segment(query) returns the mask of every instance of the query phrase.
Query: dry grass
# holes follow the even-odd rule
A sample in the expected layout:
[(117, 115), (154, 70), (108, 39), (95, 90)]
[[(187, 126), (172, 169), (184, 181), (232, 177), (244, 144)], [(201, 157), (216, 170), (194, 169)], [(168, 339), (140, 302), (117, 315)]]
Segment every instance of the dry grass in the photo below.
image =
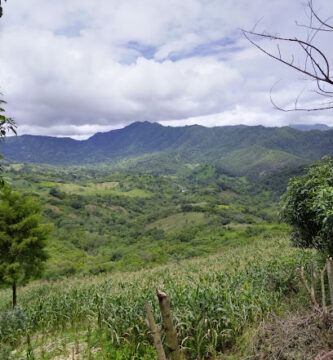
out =
[(303, 310), (296, 313), (288, 313), (282, 318), (272, 315), (262, 323), (255, 338), (253, 351), (254, 355), (248, 358), (259, 360), (308, 360), (321, 359), (321, 354), (325, 354), (333, 349), (333, 315), (331, 314), (328, 319), (324, 321), (321, 313), (313, 310)]
[(188, 227), (206, 224), (210, 219), (203, 213), (189, 212), (185, 212), (187, 213), (182, 212), (182, 213), (175, 214), (156, 221), (150, 224), (146, 227), (146, 231), (154, 228), (161, 229), (168, 233), (175, 233), (183, 230)]

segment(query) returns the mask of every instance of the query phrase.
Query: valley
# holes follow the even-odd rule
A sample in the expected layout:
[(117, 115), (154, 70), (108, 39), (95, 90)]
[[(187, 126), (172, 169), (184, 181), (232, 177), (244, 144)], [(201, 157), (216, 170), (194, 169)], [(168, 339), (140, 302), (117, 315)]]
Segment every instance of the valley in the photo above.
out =
[(271, 195), (262, 193), (251, 194), (251, 185), (243, 178), (230, 177), (211, 165), (201, 165), (177, 175), (130, 174), (109, 169), (74, 168), (70, 169), (32, 165), (14, 164), (7, 167), (6, 175), (11, 185), (16, 189), (37, 199), (43, 205), (45, 222), (54, 224), (48, 247), (50, 257), (44, 277), (48, 279), (77, 274), (95, 274), (117, 270), (133, 270), (211, 253), (235, 245), (235, 241), (241, 243), (248, 235), (262, 232), (269, 223), (277, 220), (276, 207)]
[(291, 1), (175, 0), (28, 1), (0, 1), (0, 360), (333, 360), (333, 119), (332, 35), (333, 31), (332, 2), (325, 0)]
[[(157, 149), (140, 154), (137, 139), (132, 139), (132, 156), (124, 144), (122, 155), (87, 164), (69, 163), (53, 164), (59, 160), (44, 163), (41, 143), (50, 148), (60, 140), (43, 138), (32, 145), (24, 142), (24, 156), (32, 161), (20, 162), (23, 156), (19, 146), (14, 161), (9, 154), (4, 163), (5, 181), (15, 190), (38, 201), (43, 210), (42, 223), (53, 224), (46, 248), (48, 256), (42, 278), (27, 285), (18, 284), (18, 307), (11, 311), (11, 289), (0, 289), (0, 354), (3, 359), (20, 359), (29, 353), (30, 359), (82, 359), (155, 360), (155, 352), (145, 320), (145, 300), (152, 303), (155, 318), (160, 321), (154, 292), (157, 287), (170, 295), (178, 336), (188, 359), (238, 359), (270, 352), (267, 347), (261, 349), (258, 326), (271, 313), (283, 316), (297, 307), (306, 310), (308, 302), (306, 292), (299, 280), (297, 268), (315, 263), (317, 268), (322, 266), (323, 258), (314, 250), (295, 249), (289, 242), (289, 227), (279, 221), (279, 201), (291, 177), (302, 175), (310, 162), (323, 155), (330, 155), (330, 138), (324, 137), (331, 132), (264, 129), (275, 134), (269, 149), (260, 136), (247, 137), (258, 128), (235, 127), (224, 131), (234, 131), (237, 135), (226, 144), (208, 139), (205, 152), (199, 145), (196, 152), (189, 143), (201, 144), (199, 140), (191, 140), (181, 151)], [(282, 151), (285, 136), (295, 135), (295, 143)], [(300, 140), (304, 135), (320, 139), (319, 143), (311, 142), (312, 153), (306, 139)], [(8, 145), (27, 141), (22, 137), (7, 140)], [(140, 126), (161, 130), (161, 126), (144, 123)], [(87, 151), (84, 156), (91, 159), (96, 156)], [(236, 140), (246, 130), (244, 140)], [(106, 154), (101, 140), (100, 153)], [(37, 155), (41, 151), (41, 161), (35, 161)], [(309, 359), (316, 354), (309, 352)]]

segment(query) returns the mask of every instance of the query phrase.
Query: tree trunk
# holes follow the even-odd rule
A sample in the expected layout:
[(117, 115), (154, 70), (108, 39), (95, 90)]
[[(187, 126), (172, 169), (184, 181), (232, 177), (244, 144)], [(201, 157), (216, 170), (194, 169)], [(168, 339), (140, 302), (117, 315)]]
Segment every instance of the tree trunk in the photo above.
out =
[(333, 308), (333, 261), (331, 257), (327, 259), (327, 271), (329, 286), (330, 296), (331, 304), (331, 308)]
[(154, 319), (151, 306), (147, 301), (145, 305), (146, 306), (147, 316), (148, 321), (151, 332), (154, 342), (155, 348), (157, 352), (158, 356), (158, 360), (166, 360), (166, 356), (163, 348), (159, 331), (154, 320)]
[(165, 331), (166, 339), (166, 344), (170, 352), (170, 360), (181, 360), (181, 354), (179, 345), (177, 337), (177, 332), (174, 326), (170, 309), (169, 299), (167, 295), (161, 291), (157, 290), (157, 295), (161, 312), (163, 324), (163, 327)]
[(16, 281), (14, 281), (12, 285), (12, 300), (13, 310), (16, 307), (17, 303), (17, 298), (16, 285)]

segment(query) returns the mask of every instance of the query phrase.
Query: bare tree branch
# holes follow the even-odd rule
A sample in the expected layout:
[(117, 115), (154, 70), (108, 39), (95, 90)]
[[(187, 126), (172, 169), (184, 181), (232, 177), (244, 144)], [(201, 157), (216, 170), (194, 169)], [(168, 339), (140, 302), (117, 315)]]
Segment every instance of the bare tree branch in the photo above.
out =
[[(305, 40), (297, 37), (285, 37), (265, 32), (257, 32), (254, 27), (251, 31), (242, 29), (243, 34), (247, 40), (263, 53), (277, 61), (284, 64), (298, 72), (303, 74), (309, 79), (314, 81), (317, 89), (313, 92), (320, 96), (327, 97), (333, 97), (333, 79), (330, 72), (331, 63), (327, 54), (318, 46), (314, 44), (314, 40), (322, 33), (329, 33), (333, 32), (333, 26), (329, 23), (333, 18), (333, 16), (328, 17), (327, 19), (323, 20), (314, 9), (312, 0), (306, 4), (309, 11), (309, 25), (300, 24), (296, 23), (297, 25), (306, 28), (308, 31)], [(333, 102), (325, 102), (319, 106), (309, 107), (299, 106), (301, 96), (304, 90), (296, 97), (293, 108), (287, 109), (277, 105), (273, 98), (272, 93), (273, 87), (277, 84), (274, 84), (270, 91), (270, 98), (272, 103), (275, 108), (284, 111), (311, 111), (328, 110), (333, 109)], [(281, 52), (280, 43), (287, 43), (294, 44), (300, 47), (304, 55), (304, 61), (303, 65), (295, 62), (295, 57), (292, 52), (291, 59)], [(264, 45), (260, 44), (260, 40), (271, 40), (277, 42), (276, 47), (276, 52), (267, 49)]]
[(321, 19), (313, 8), (313, 4), (312, 0), (311, 0), (308, 2), (308, 6), (310, 10), (312, 16), (317, 19), (318, 22), (325, 27), (329, 29), (333, 30), (333, 26), (328, 24), (328, 21), (333, 18), (333, 16), (331, 16), (325, 20), (323, 20)]

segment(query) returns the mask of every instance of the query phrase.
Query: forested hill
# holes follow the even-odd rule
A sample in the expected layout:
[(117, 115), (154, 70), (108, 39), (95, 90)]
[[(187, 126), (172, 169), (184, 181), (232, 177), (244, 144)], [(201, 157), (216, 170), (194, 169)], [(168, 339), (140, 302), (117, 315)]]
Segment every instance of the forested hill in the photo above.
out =
[(167, 156), (174, 153), (188, 162), (215, 162), (235, 175), (242, 175), (242, 171), (250, 166), (253, 172), (257, 173), (268, 170), (274, 170), (286, 166), (292, 166), (318, 159), (325, 155), (333, 155), (333, 130), (327, 131), (300, 131), (289, 127), (277, 128), (268, 128), (261, 126), (234, 126), (207, 128), (199, 125), (180, 127), (165, 127), (157, 123), (141, 122), (136, 122), (124, 128), (103, 133), (98, 133), (86, 140), (79, 141), (68, 138), (60, 138), (26, 135), (9, 138), (4, 142), (0, 144), (0, 152), (9, 160), (28, 163), (42, 163), (60, 165), (73, 165), (94, 164), (104, 162), (113, 162), (130, 157), (155, 156)]

